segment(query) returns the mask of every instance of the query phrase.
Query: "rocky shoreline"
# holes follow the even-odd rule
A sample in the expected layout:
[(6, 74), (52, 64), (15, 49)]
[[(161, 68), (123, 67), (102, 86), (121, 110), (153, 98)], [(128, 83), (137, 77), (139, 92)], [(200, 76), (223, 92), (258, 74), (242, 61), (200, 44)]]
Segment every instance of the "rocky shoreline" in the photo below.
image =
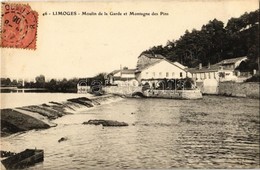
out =
[(123, 97), (121, 96), (108, 94), (110, 95), (83, 97), (68, 99), (66, 101), (58, 102), (52, 101), (39, 105), (33, 105), (13, 108), (9, 108), (1, 109), (1, 136), (3, 137), (8, 136), (15, 133), (22, 132), (35, 129), (45, 129), (56, 126), (52, 121), (53, 120), (66, 115), (75, 113), (75, 112), (89, 108), (106, 103), (110, 100), (115, 100)]

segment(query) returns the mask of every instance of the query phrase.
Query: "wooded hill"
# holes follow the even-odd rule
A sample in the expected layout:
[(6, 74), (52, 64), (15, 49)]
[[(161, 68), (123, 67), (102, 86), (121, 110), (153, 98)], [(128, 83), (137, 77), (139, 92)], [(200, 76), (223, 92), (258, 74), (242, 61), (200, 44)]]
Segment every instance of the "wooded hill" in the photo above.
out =
[(184, 35), (183, 35), (177, 40), (168, 41), (165, 46), (159, 45), (160, 46), (155, 46), (143, 52), (143, 53), (160, 54), (164, 55), (168, 59), (172, 61), (177, 61), (189, 67), (196, 67), (200, 63), (207, 65), (208, 63), (213, 64), (225, 59), (234, 58), (243, 56), (247, 56), (249, 60), (246, 65), (246, 70), (259, 69), (258, 62), (259, 64), (259, 10), (257, 10), (252, 12), (243, 14), (238, 18), (233, 18), (229, 19), (227, 24), (225, 27), (223, 22), (216, 19), (211, 20), (207, 24), (202, 26), (200, 30), (193, 29), (190, 33), (187, 29)]

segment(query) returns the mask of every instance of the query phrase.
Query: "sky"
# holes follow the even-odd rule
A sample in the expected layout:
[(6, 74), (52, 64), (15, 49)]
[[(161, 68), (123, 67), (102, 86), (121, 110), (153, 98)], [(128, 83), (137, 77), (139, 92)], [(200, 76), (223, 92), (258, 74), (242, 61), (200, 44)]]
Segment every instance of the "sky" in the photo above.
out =
[[(85, 2), (27, 2), (33, 10), (37, 11), (39, 15), (37, 33), (37, 46), (36, 50), (19, 49), (11, 48), (1, 48), (1, 77), (19, 78), (32, 79), (42, 73), (47, 78), (61, 78), (84, 77), (93, 76), (101, 72), (110, 72), (124, 66), (131, 68), (136, 68), (137, 59), (141, 52), (157, 45), (165, 45), (168, 40), (177, 39), (184, 34), (185, 30), (200, 29), (202, 25), (215, 18), (222, 21), (226, 24), (231, 17), (238, 17), (246, 12), (250, 12), (258, 9), (259, 4), (258, 0), (205, 0), (197, 1), (193, 0), (179, 1), (153, 0), (155, 1), (99, 1), (95, 2), (91, 1)], [(111, 13), (121, 12), (121, 16), (110, 15), (104, 16), (82, 16), (54, 15), (57, 11), (75, 12), (79, 13), (86, 12), (103, 12)], [(168, 13), (168, 15), (146, 16), (124, 16), (123, 12), (140, 12), (144, 13), (161, 12)], [(44, 11), (52, 15), (43, 16)]]

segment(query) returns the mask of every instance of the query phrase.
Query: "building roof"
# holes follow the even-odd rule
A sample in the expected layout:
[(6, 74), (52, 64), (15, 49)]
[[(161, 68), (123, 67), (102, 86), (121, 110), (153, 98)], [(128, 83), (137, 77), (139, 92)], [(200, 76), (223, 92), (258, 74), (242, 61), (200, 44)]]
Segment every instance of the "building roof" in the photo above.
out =
[(200, 67), (192, 68), (188, 68), (187, 70), (191, 73), (198, 73), (211, 72), (215, 72), (219, 70), (219, 65), (212, 65), (209, 67), (205, 67), (205, 66), (200, 69), (198, 68)]
[(187, 66), (185, 66), (180, 63), (176, 61), (175, 62), (171, 62), (174, 64), (178, 66), (183, 69), (187, 69)]
[(156, 64), (161, 62), (163, 60), (157, 60), (148, 64), (143, 67), (137, 69), (139, 70), (136, 71), (141, 71), (146, 69)]
[(120, 72), (120, 68), (119, 70), (115, 70), (109, 73), (109, 75), (113, 75), (119, 73)]
[(182, 70), (187, 71), (185, 68), (184, 70), (185, 66), (181, 67), (179, 62), (178, 64), (174, 62), (172, 62), (164, 58), (163, 59), (157, 60), (141, 68), (137, 68), (139, 69), (135, 72), (139, 72), (144, 70), (152, 66), (157, 65), (155, 64), (162, 62), (160, 61), (165, 61), (181, 69)]
[(115, 70), (108, 74), (113, 75), (114, 75), (120, 72), (122, 73), (120, 74), (135, 74), (136, 70), (137, 69), (121, 69), (123, 70), (118, 69), (120, 70)]
[(114, 77), (114, 81), (129, 81), (136, 80), (135, 77)]
[[(233, 64), (237, 62), (242, 61), (248, 58), (245, 55), (244, 57), (240, 57), (228, 59), (223, 60), (218, 63), (215, 64), (210, 66), (210, 67), (205, 66), (200, 69), (198, 68), (200, 67), (192, 68), (188, 68), (188, 71), (192, 73), (198, 73), (211, 72), (215, 72), (221, 70), (220, 66), (228, 64)], [(223, 70), (233, 70), (235, 69), (230, 68), (226, 68)]]
[(233, 64), (239, 61), (241, 61), (247, 59), (247, 56), (242, 56), (244, 57), (240, 57), (228, 59), (223, 60), (216, 64), (218, 65)]
[(142, 53), (144, 54), (141, 54), (138, 58), (142, 56), (143, 55), (149, 58), (158, 59), (164, 59), (165, 57), (160, 54), (156, 54), (152, 55), (154, 54)]
[(191, 73), (200, 73), (213, 72), (217, 72), (221, 70), (229, 70), (231, 71), (235, 69), (229, 68), (221, 68), (221, 65), (215, 64), (213, 65), (209, 66), (211, 67), (205, 66), (200, 69), (198, 67), (194, 68), (188, 68), (187, 70)]
[(125, 74), (135, 74), (136, 70), (137, 69), (124, 69), (120, 71), (122, 72), (120, 73)]

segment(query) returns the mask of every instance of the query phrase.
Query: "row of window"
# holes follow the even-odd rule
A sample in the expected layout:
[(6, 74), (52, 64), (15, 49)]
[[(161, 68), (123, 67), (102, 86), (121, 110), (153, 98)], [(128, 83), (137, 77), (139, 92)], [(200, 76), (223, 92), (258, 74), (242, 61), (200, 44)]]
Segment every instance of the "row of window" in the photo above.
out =
[(234, 65), (225, 65), (224, 68), (234, 68)]
[(209, 72), (207, 73), (199, 73), (195, 74), (197, 73), (193, 74), (193, 76), (194, 78), (199, 79), (203, 79), (207, 78), (211, 79), (212, 78), (216, 79), (216, 76), (218, 75), (215, 75), (219, 73), (210, 72), (212, 73)]
[[(164, 75), (162, 72), (160, 72), (158, 73), (159, 77), (163, 77), (165, 74), (165, 77), (169, 77), (170, 75), (169, 71), (168, 73), (167, 71)], [(154, 77), (157, 76), (156, 72), (152, 72), (152, 76)], [(172, 77), (175, 77), (175, 73), (173, 71), (171, 74)], [(183, 77), (183, 73), (181, 71), (179, 76), (182, 77)], [(149, 72), (146, 72), (147, 77), (149, 74)]]

